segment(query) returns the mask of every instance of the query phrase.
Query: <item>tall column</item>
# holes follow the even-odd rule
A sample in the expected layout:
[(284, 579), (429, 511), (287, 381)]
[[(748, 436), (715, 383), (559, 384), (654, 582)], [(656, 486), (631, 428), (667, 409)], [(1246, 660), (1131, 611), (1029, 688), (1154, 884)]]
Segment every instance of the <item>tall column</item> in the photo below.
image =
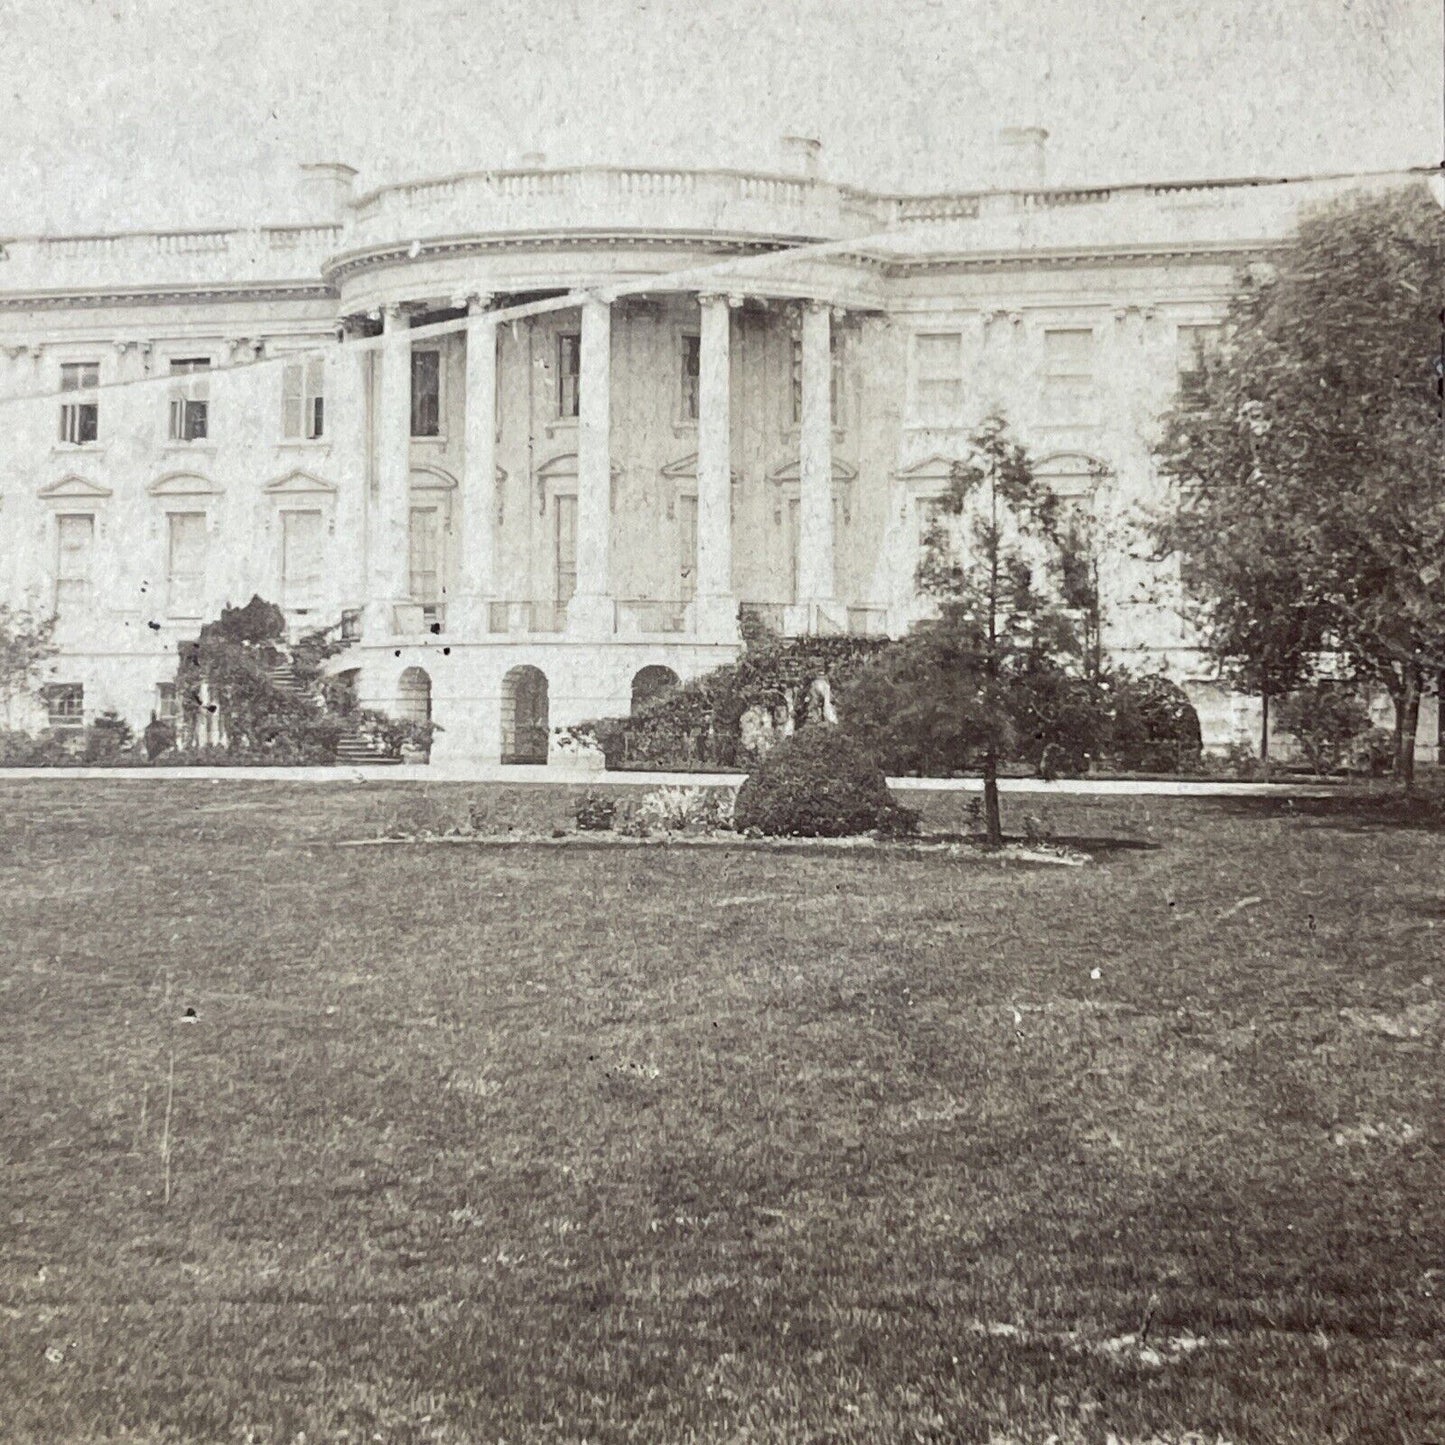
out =
[(831, 310), (827, 304), (809, 301), (803, 308), (801, 348), (800, 523), (798, 582), (798, 603), (806, 605), (832, 602), (834, 595), (834, 540), (833, 535)]
[(719, 295), (699, 296), (701, 318), (699, 356), (699, 398), (697, 470), (697, 527), (696, 594), (693, 606), (694, 633), (702, 640), (728, 642), (738, 639), (737, 608), (732, 579), (730, 360), (731, 309), (738, 301)]
[(366, 628), (369, 637), (386, 636), (393, 631), (392, 605), (406, 594), (409, 510), (411, 379), (411, 347), (408, 314), (398, 305), (385, 308), (377, 425), (377, 494), (368, 541), (368, 600)]
[(335, 520), (336, 560), (325, 581), (325, 595), (340, 608), (350, 609), (362, 605), (371, 594), (364, 558), (370, 463), (368, 407), (370, 403), (369, 386), (373, 353), (354, 344), (350, 326), (343, 321), (341, 341), (327, 359), (324, 424), (326, 433), (331, 439), (333, 472), (338, 482)]
[(590, 299), (581, 307), (578, 449), (577, 588), (568, 610), (568, 630), (591, 635), (610, 635), (616, 626), (610, 580), (611, 471), (610, 440), (610, 304)]
[(495, 562), (494, 525), (496, 498), (496, 326), (486, 318), (490, 297), (474, 296), (468, 300), (469, 315), (466, 330), (466, 389), (460, 549), (462, 615), (452, 627), (476, 636), (486, 632), (485, 609), (495, 590)]

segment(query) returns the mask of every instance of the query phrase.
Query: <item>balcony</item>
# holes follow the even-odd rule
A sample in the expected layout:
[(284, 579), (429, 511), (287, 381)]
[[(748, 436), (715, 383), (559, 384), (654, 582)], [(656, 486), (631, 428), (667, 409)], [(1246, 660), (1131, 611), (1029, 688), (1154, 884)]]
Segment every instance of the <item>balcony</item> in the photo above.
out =
[(565, 603), (529, 601), (491, 601), (487, 608), (487, 631), (493, 635), (548, 635), (561, 633), (565, 629), (567, 607)]
[(615, 605), (615, 630), (621, 636), (683, 635), (688, 629), (687, 602), (673, 601), (648, 599), (619, 599)]

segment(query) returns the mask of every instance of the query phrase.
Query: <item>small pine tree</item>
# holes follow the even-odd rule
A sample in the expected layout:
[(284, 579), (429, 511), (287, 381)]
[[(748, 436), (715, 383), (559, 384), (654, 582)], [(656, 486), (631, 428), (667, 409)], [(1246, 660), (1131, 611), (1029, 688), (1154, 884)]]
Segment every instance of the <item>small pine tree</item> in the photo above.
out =
[[(991, 847), (1003, 842), (998, 780), (1000, 763), (1013, 746), (1022, 718), (1050, 707), (1041, 696), (1044, 687), (1056, 689), (1061, 675), (1084, 675), (1086, 649), (1074, 616), (1065, 604), (1064, 593), (1070, 577), (1078, 578), (1077, 533), (1066, 525), (1055, 493), (1037, 476), (1029, 453), (1012, 435), (1006, 420), (995, 412), (970, 434), (971, 459), (955, 464), (941, 510), (963, 522), (961, 546), (941, 523), (928, 534), (919, 574), (920, 587), (939, 599), (942, 616), (933, 629), (944, 638), (956, 671), (951, 690), (958, 736), (977, 748), (983, 771), (985, 833)], [(1078, 691), (1070, 706), (1103, 714), (1102, 698), (1086, 689)]]

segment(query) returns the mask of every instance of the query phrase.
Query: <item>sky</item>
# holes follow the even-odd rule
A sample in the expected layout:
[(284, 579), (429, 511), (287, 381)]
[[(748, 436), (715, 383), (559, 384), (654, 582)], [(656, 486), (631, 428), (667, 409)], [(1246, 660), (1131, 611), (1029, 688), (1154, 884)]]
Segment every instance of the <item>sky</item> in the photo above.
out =
[(0, 235), (282, 219), (294, 200), (300, 162), (342, 159), (360, 170), (359, 185), (516, 163), (528, 151), (546, 152), (549, 163), (672, 164), (778, 169), (780, 136), (795, 132), (820, 137), (827, 176), (884, 190), (931, 191), (985, 185), (996, 172), (998, 128), (1018, 124), (1047, 127), (1049, 182), (1072, 184), (1389, 168), (1440, 162), (1445, 151), (1445, 0), (724, 0), (64, 0), (0, 0)]

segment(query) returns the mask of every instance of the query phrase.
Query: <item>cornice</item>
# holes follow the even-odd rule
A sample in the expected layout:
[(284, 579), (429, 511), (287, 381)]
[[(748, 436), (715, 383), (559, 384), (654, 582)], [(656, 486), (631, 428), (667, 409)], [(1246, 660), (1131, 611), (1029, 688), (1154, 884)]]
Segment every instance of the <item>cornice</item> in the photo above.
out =
[[(589, 233), (533, 233), (450, 238), (372, 248), (339, 256), (323, 266), (323, 280), (224, 285), (119, 287), (81, 291), (45, 291), (0, 293), (0, 313), (11, 313), (201, 303), (337, 300), (342, 279), (372, 269), (407, 263), (419, 258), (591, 248), (616, 249), (696, 247), (714, 254), (751, 255), (785, 251), (811, 243), (809, 237), (775, 235), (763, 237), (696, 232), (610, 232)], [(1137, 266), (1142, 264), (1241, 263), (1282, 249), (1282, 241), (1263, 241), (949, 253), (903, 256), (862, 250), (833, 253), (825, 263), (870, 271), (884, 280), (900, 280), (923, 274)]]
[(333, 284), (362, 271), (430, 258), (509, 252), (530, 252), (549, 249), (675, 249), (682, 246), (718, 253), (745, 255), (787, 250), (816, 243), (819, 238), (809, 235), (770, 234), (764, 235), (701, 231), (631, 231), (612, 228), (588, 233), (579, 231), (513, 232), (388, 243), (338, 255), (322, 265), (323, 276)]
[(0, 293), (0, 312), (162, 305), (193, 302), (335, 300), (337, 292), (324, 282), (270, 284), (142, 287), (96, 290), (17, 293)]
[(920, 271), (1016, 270), (1043, 267), (1071, 268), (1181, 262), (1239, 262), (1283, 249), (1280, 241), (1211, 244), (1118, 246), (1087, 249), (1040, 249), (927, 255), (909, 258), (891, 257), (886, 260), (884, 274), (890, 278), (904, 277)]

